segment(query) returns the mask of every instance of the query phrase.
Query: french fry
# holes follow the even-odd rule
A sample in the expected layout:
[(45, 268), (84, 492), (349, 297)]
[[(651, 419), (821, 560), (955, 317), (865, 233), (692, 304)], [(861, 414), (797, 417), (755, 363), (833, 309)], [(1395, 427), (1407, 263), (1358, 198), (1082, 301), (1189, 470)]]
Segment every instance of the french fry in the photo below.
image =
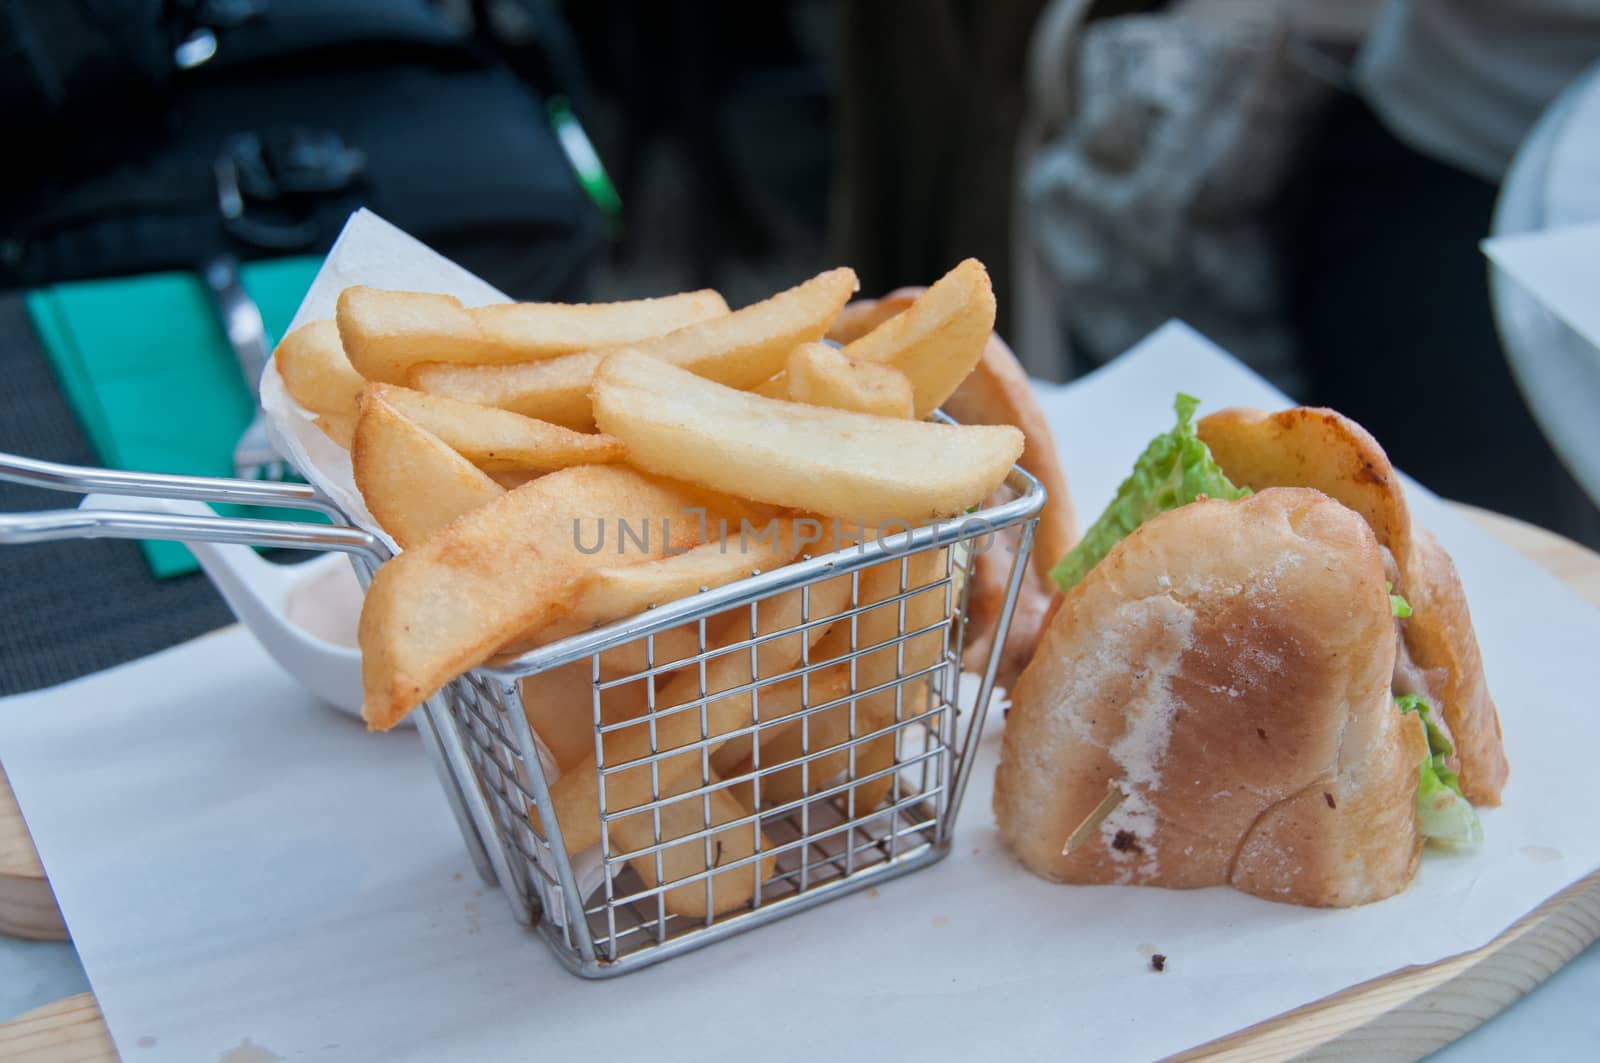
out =
[(757, 385), (748, 389), (751, 393), (772, 399), (787, 400), (789, 396), (787, 371), (780, 373)]
[[(814, 669), (805, 678), (795, 677), (762, 689), (758, 700), (759, 720), (768, 727), (761, 734), (776, 734), (779, 730), (773, 726), (805, 709), (848, 697), (851, 687), (848, 667), (842, 663)], [(750, 734), (732, 736), (712, 756), (712, 767), (725, 777), (748, 771), (754, 742)], [(849, 641), (848, 623), (843, 621), (832, 626), (827, 634), (812, 648), (812, 665), (835, 658), (847, 650)], [(787, 729), (798, 729), (799, 721), (792, 721)], [(763, 794), (763, 805), (771, 805), (771, 801)], [(763, 767), (774, 762), (763, 760)]]
[(719, 294), (707, 291), (622, 303), (580, 305), (517, 303), (466, 309), (455, 297), (421, 292), (393, 291), (354, 286), (340, 293), (336, 313), (337, 330), (353, 367), (368, 380), (403, 384), (411, 367), (421, 363), (505, 364), (538, 360), (572, 352), (640, 341), (728, 312)]
[(473, 308), (468, 311), (483, 334), (507, 353), (506, 361), (533, 360), (581, 350), (598, 349), (648, 340), (687, 326), (725, 316), (730, 311), (722, 296), (714, 290), (706, 289), (667, 296), (623, 302), (579, 304), (506, 303)]
[[(778, 567), (792, 560), (803, 544), (792, 519), (773, 519), (758, 542), (742, 535), (732, 541), (721, 539), (705, 543), (684, 553), (631, 566), (606, 566), (585, 574), (575, 592), (569, 612), (539, 631), (529, 633), (506, 652), (518, 652), (544, 645), (602, 625), (642, 613), (651, 606), (671, 602), (751, 575), (755, 571)], [(650, 646), (641, 638), (603, 653), (600, 673), (606, 678), (666, 668), (674, 662), (689, 659), (700, 651), (699, 623), (690, 623), (655, 634)]]
[[(741, 649), (715, 655), (705, 665), (703, 679), (699, 668), (683, 670), (658, 691), (653, 740), (656, 750), (667, 751), (701, 741), (702, 712), (697, 708), (670, 710), (699, 702), (702, 680), (707, 694), (703, 710), (709, 752), (715, 753), (716, 737), (751, 724), (754, 700), (749, 686), (753, 681), (751, 654)], [(598, 769), (592, 759), (560, 777), (551, 789), (552, 806), (569, 852), (578, 852), (599, 841)], [(687, 777), (700, 777), (701, 751), (695, 749), (660, 759), (653, 772), (647, 764), (606, 775), (607, 808), (613, 812), (639, 807), (651, 801), (653, 781), (659, 793), (672, 793)], [(835, 616), (849, 600), (849, 578), (837, 577), (811, 587), (807, 597), (793, 591), (767, 598), (757, 605), (756, 634), (767, 635), (792, 628), (802, 622), (802, 610), (808, 598), (810, 619)], [(825, 635), (828, 625), (819, 623), (800, 633), (765, 640), (756, 648), (756, 676), (773, 676), (792, 670), (800, 662), (803, 648)], [(606, 740), (605, 753), (609, 765), (623, 764), (651, 755), (652, 729), (641, 724), (613, 732)], [(718, 645), (726, 645), (749, 634), (749, 617), (736, 612), (720, 627)], [(644, 818), (632, 815), (611, 822), (618, 823)]]
[(601, 352), (580, 352), (525, 364), (476, 366), (441, 364), (425, 364), (414, 367), (408, 374), (408, 384), (416, 389), (477, 404), (500, 408), (582, 432), (593, 431), (594, 421), (589, 389), (594, 373), (606, 356)]
[(908, 308), (927, 289), (920, 287), (903, 287), (875, 300), (857, 300), (847, 304), (829, 328), (825, 338), (844, 346), (865, 335), (887, 320)]
[(314, 424), (330, 439), (347, 451), (352, 447), (356, 419), (355, 415), (349, 416), (323, 414), (314, 417)]
[(529, 482), (543, 474), (522, 470), (518, 471), (508, 470), (506, 471), (491, 471), (487, 474), (505, 489), (512, 490)]
[(1009, 426), (958, 426), (891, 419), (767, 399), (721, 385), (630, 351), (610, 355), (594, 379), (593, 394), (598, 425), (624, 441), (635, 466), (740, 496), (875, 526), (888, 522), (920, 523), (930, 518), (955, 515), (982, 499), (1001, 482), (1024, 447), (1022, 433)]
[[(649, 356), (733, 388), (753, 387), (776, 374), (795, 345), (818, 339), (857, 286), (854, 272), (845, 268), (826, 272), (798, 286), (740, 310), (631, 345)], [(409, 383), (420, 390), (499, 407), (586, 432), (594, 425), (589, 390), (595, 373), (608, 352), (584, 351), (539, 362), (517, 365), (420, 365), (410, 372)]]
[(379, 394), (363, 392), (350, 450), (355, 483), (372, 515), (404, 550), (416, 545), (456, 518), (504, 494), (506, 490), (436, 437), (395, 410)]
[(982, 264), (971, 258), (962, 262), (915, 299), (911, 306), (845, 347), (842, 352), (853, 362), (894, 365), (909, 378), (915, 395), (914, 416), (919, 419), (926, 417), (954, 392), (981, 357), (994, 327), (996, 306), (989, 278)]
[(503, 410), (387, 384), (372, 384), (368, 391), (435, 436), (485, 472), (547, 472), (575, 465), (621, 462), (625, 449), (621, 441), (608, 436), (582, 433)]
[[(595, 694), (592, 666), (589, 660), (580, 660), (522, 679), (519, 684), (525, 715), (531, 727), (549, 750), (561, 770), (565, 771), (593, 756), (595, 739), (593, 698)], [(645, 684), (642, 680), (603, 689), (601, 693), (601, 720), (608, 725), (641, 715), (647, 708)]]
[[(693, 838), (661, 850), (661, 873), (658, 877), (655, 854), (642, 855), (628, 861), (650, 890), (755, 855), (756, 826), (745, 824), (717, 831), (708, 838)], [(693, 918), (720, 915), (751, 902), (758, 876), (763, 883), (771, 878), (777, 860), (767, 855), (760, 860), (711, 875), (710, 906), (704, 877), (665, 890), (663, 903), (670, 913)], [(667, 843), (750, 815), (750, 810), (726, 787), (700, 797), (688, 797), (660, 806), (660, 839)], [(643, 814), (615, 821), (607, 828), (610, 845), (613, 852), (639, 851), (656, 845), (654, 814)], [(686, 779), (679, 792), (697, 787), (701, 779), (697, 776)], [(770, 842), (762, 835), (762, 851), (770, 851)], [(721, 781), (714, 772), (707, 776), (709, 784)]]
[[(934, 666), (944, 649), (945, 628), (939, 625), (949, 617), (944, 580), (945, 551), (921, 551), (904, 558), (906, 598), (901, 599), (901, 560), (869, 567), (860, 577), (859, 598), (862, 603), (887, 603), (858, 614), (855, 634), (856, 646), (868, 649), (856, 658), (854, 689), (867, 691)], [(852, 764), (848, 743), (855, 737), (875, 732), (916, 714), (926, 695), (926, 680), (918, 680), (855, 698), (853, 733), (850, 704), (810, 714), (802, 728), (800, 719), (763, 733), (760, 764), (765, 767), (798, 758), (808, 746), (812, 752), (843, 746), (811, 761), (805, 772), (798, 766), (763, 777), (761, 795), (764, 806), (786, 803), (822, 789)], [(897, 735), (892, 732), (855, 747), (855, 778), (861, 778), (888, 766), (895, 761)], [(892, 776), (887, 774), (855, 786), (855, 812), (877, 807), (892, 785)], [(848, 625), (841, 621), (815, 649), (814, 660), (845, 653), (850, 647)], [(899, 641), (903, 604), (905, 633), (927, 629), (925, 633)], [(849, 691), (847, 662), (832, 666), (846, 677), (845, 692)]]
[[(334, 422), (345, 422), (352, 426), (357, 414), (357, 401), (366, 381), (350, 364), (344, 353), (335, 323), (330, 319), (308, 323), (285, 336), (274, 352), (273, 359), (287, 391), (299, 405)], [(330, 430), (330, 437), (340, 438)], [(347, 437), (343, 445), (350, 446)]]
[(534, 644), (544, 644), (580, 631), (641, 613), (651, 606), (671, 602), (751, 575), (756, 570), (777, 567), (792, 560), (802, 546), (793, 519), (774, 520), (770, 538), (755, 544), (756, 549), (742, 549), (752, 544), (746, 540), (708, 542), (680, 554), (630, 566), (605, 566), (590, 571), (581, 579), (568, 614), (547, 629), (529, 635)]
[(786, 367), (787, 398), (796, 402), (886, 417), (910, 419), (913, 408), (913, 395), (910, 380), (894, 366), (869, 363), (852, 363), (838, 348), (822, 343), (808, 343), (796, 347), (789, 357)]
[(695, 494), (619, 465), (589, 465), (552, 472), (467, 513), (382, 566), (367, 591), (358, 628), (364, 687), (363, 717), (373, 729), (387, 730), (452, 678), (485, 661), (519, 633), (535, 629), (559, 613), (583, 573), (602, 564), (618, 564), (618, 555), (585, 552), (596, 523), (624, 519), (662, 529), (647, 549), (630, 550), (621, 556), (637, 562), (697, 545), (699, 529), (680, 515), (698, 501)]
[(335, 319), (342, 345), (350, 364), (367, 380), (403, 384), (408, 368), (419, 362), (442, 362), (494, 360), (495, 347), (478, 329), (457, 298), (442, 294), (394, 291), (355, 286), (345, 288), (337, 298)]

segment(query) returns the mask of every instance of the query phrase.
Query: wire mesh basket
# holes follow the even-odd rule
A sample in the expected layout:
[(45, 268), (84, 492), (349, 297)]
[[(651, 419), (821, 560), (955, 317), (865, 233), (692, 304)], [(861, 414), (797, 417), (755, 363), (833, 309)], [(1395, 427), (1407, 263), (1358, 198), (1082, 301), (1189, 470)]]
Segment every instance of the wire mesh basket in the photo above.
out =
[[(945, 856), (994, 684), (993, 677), (1045, 494), (1033, 477), (1014, 469), (1002, 502), (957, 518), (788, 565), (468, 673), (426, 703), (427, 719), (519, 920), (538, 928), (566, 967), (589, 978), (624, 973), (925, 865)], [(962, 675), (972, 569), (997, 532), (1020, 524), (1021, 546), (1012, 559), (997, 634), (981, 675)], [(581, 764), (560, 775), (531, 722), (583, 727), (593, 745)], [(546, 721), (547, 708), (572, 707), (574, 689), (589, 709), (583, 721)]]
[[(929, 864), (947, 854), (1045, 493), (1032, 476), (1013, 468), (998, 501), (952, 520), (878, 537), (743, 579), (473, 670), (426, 701), (418, 728), (480, 875), (503, 886), (518, 921), (537, 930), (570, 971), (595, 979), (625, 973)], [(71, 510), (0, 517), (0, 543), (103, 536), (210, 540), (347, 551), (366, 582), (385, 555), (381, 542), (354, 527)], [(265, 504), (338, 511), (314, 488), (76, 469), (1, 455), (0, 477), (68, 490)], [(1019, 537), (981, 675), (962, 672), (974, 567), (997, 534), (1012, 527)]]

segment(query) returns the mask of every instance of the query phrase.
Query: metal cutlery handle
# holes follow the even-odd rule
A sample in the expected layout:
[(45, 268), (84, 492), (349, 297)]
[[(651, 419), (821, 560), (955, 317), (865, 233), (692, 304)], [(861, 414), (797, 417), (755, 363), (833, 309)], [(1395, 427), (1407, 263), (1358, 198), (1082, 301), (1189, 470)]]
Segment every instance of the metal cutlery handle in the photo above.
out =
[(261, 379), (269, 356), (265, 326), (258, 306), (240, 284), (238, 259), (231, 255), (224, 255), (210, 262), (204, 270), (205, 279), (215, 298), (225, 332), (253, 398), (258, 394)]
[(0, 480), (75, 493), (100, 493), (303, 509), (324, 513), (341, 525), (349, 524), (338, 507), (317, 489), (308, 484), (243, 480), (218, 477), (197, 477), (155, 473), (128, 472), (42, 461), (0, 452)]
[(127, 511), (71, 509), (0, 515), (0, 545), (16, 545), (78, 539), (153, 539), (226, 543), (354, 554), (376, 566), (388, 558), (388, 551), (375, 536), (355, 528), (280, 521), (144, 513)]

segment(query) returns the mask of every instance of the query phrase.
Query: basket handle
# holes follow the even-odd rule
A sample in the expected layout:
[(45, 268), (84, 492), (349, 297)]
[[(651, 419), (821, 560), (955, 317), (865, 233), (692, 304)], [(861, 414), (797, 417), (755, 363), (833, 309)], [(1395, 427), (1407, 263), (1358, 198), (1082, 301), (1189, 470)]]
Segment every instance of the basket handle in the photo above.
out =
[(226, 543), (319, 551), (338, 551), (364, 558), (375, 568), (388, 558), (388, 550), (374, 535), (356, 528), (296, 522), (147, 513), (116, 510), (87, 510), (71, 509), (0, 515), (0, 546), (78, 539), (150, 539)]
[(312, 485), (306, 484), (122, 471), (42, 461), (0, 451), (0, 480), (80, 494), (96, 493), (301, 509), (324, 513), (339, 525), (348, 526), (348, 521), (336, 505)]

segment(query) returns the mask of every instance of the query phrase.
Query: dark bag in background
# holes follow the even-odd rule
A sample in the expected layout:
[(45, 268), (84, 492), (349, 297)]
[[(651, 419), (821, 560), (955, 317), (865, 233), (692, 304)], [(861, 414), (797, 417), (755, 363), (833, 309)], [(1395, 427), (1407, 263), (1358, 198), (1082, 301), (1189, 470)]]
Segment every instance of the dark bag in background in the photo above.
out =
[(191, 268), (229, 250), (246, 259), (325, 251), (352, 209), (365, 205), (518, 298), (577, 299), (601, 246), (604, 226), (552, 133), (542, 99), (483, 49), (470, 30), (421, 0), (0, 0), (0, 133), (13, 148), (0, 184), (0, 288), (43, 285), (63, 280)]

